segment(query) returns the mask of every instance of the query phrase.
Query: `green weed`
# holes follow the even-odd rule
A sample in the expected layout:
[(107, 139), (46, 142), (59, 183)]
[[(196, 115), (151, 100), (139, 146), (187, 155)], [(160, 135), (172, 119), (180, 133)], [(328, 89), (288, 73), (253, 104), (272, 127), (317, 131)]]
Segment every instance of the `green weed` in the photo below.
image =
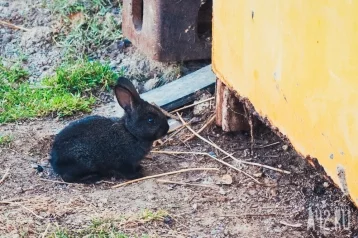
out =
[(29, 73), (25, 70), (21, 68), (19, 64), (15, 64), (10, 67), (5, 67), (0, 61), (0, 84), (5, 84), (5, 79), (10, 83), (17, 83), (23, 80), (25, 80), (29, 77)]
[(100, 238), (127, 238), (131, 237), (136, 238), (150, 238), (151, 236), (147, 234), (135, 235), (129, 235), (122, 232), (120, 228), (128, 222), (134, 222), (140, 224), (144, 224), (158, 221), (162, 221), (167, 215), (168, 217), (168, 212), (164, 210), (153, 211), (148, 209), (146, 209), (141, 212), (133, 216), (125, 217), (127, 216), (122, 216), (116, 219), (111, 218), (107, 218), (93, 219), (91, 223), (88, 227), (82, 229), (76, 230), (69, 230), (59, 229), (50, 235), (51, 238), (68, 238), (77, 237)]
[(98, 50), (104, 48), (114, 41), (122, 38), (122, 34), (120, 20), (113, 17), (115, 16), (109, 13), (114, 4), (110, 1), (100, 0), (86, 1), (76, 0), (72, 1), (66, 0), (55, 0), (50, 7), (56, 15), (58, 13), (63, 21), (63, 26), (56, 37), (56, 42), (65, 49), (66, 56), (71, 59), (75, 58), (75, 59), (92, 54)]
[(168, 217), (168, 212), (164, 210), (153, 211), (151, 210), (145, 209), (142, 213), (140, 217), (144, 222), (159, 221), (163, 220), (167, 215)]
[(34, 85), (24, 80), (29, 75), (25, 70), (17, 69), (7, 68), (0, 63), (0, 123), (12, 122), (21, 119), (51, 115), (60, 117), (72, 115), (77, 112), (90, 112), (92, 107), (96, 101), (93, 95), (97, 90), (107, 90), (113, 85), (118, 76), (115, 72), (111, 71), (109, 65), (103, 65), (99, 62), (77, 61), (70, 63), (64, 64), (57, 69), (55, 75), (44, 79), (40, 84)]
[(86, 229), (75, 231), (70, 231), (62, 229), (60, 230), (55, 231), (54, 233), (50, 234), (49, 238), (67, 238), (77, 237), (98, 238), (127, 238), (131, 237), (136, 238), (149, 238), (149, 236), (147, 235), (131, 235), (131, 236), (119, 230), (112, 226), (103, 226), (101, 227), (95, 228), (91, 227)]
[(13, 140), (13, 138), (11, 136), (7, 135), (0, 135), (0, 146), (4, 146), (10, 144)]
[(100, 11), (105, 9), (112, 4), (111, 3), (110, 1), (100, 0), (53, 0), (49, 6), (51, 10), (55, 13), (59, 14), (64, 18), (68, 17), (72, 14), (74, 14), (80, 12), (88, 14), (92, 14)]

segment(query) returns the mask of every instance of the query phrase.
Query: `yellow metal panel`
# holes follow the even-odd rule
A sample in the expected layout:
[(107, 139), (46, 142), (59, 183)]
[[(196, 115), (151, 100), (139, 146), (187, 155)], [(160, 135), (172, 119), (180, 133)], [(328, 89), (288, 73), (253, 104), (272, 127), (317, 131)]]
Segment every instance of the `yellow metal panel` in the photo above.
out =
[(358, 205), (358, 15), (358, 1), (340, 0), (291, 1), (285, 0), (214, 0), (213, 27), (213, 70), (223, 82), (234, 88), (242, 96), (248, 98), (261, 115), (265, 116), (287, 136), (298, 151), (302, 154), (317, 158), (328, 174), (343, 190), (342, 183), (339, 179), (338, 173), (343, 167), (349, 192), (353, 201)]

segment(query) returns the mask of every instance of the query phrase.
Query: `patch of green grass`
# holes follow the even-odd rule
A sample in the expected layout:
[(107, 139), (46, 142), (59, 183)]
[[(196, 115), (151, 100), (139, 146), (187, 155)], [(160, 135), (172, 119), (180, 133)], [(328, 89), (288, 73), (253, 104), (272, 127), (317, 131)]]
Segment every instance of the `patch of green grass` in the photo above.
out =
[(17, 83), (21, 81), (25, 80), (29, 77), (29, 73), (21, 67), (18, 63), (14, 64), (10, 67), (5, 67), (3, 63), (0, 60), (0, 84), (5, 84), (5, 80), (6, 80), (10, 83)]
[(117, 219), (107, 218), (93, 219), (90, 225), (84, 229), (74, 230), (69, 230), (59, 229), (50, 235), (49, 237), (54, 238), (69, 238), (76, 237), (99, 238), (127, 238), (131, 237), (136, 238), (150, 238), (151, 236), (147, 234), (135, 235), (132, 234), (130, 235), (120, 229), (128, 223), (136, 223), (140, 226), (145, 224), (159, 221), (162, 222), (165, 217), (169, 215), (167, 211), (163, 210), (154, 211), (146, 209), (141, 212), (132, 216), (122, 216)]
[(108, 90), (115, 82), (118, 75), (110, 69), (108, 64), (103, 65), (99, 62), (79, 61), (64, 64), (57, 69), (55, 75), (44, 79), (40, 84), (34, 85), (24, 80), (29, 76), (25, 70), (8, 68), (0, 63), (0, 123), (12, 122), (21, 119), (51, 115), (61, 117), (71, 115), (80, 111), (89, 113), (96, 100), (93, 94), (99, 90)]
[(7, 135), (0, 135), (0, 146), (4, 146), (10, 144), (13, 140), (13, 138), (11, 136)]
[(165, 218), (165, 217), (169, 215), (167, 211), (163, 210), (154, 211), (146, 209), (145, 209), (140, 216), (140, 220), (141, 218), (144, 222), (161, 221)]
[(74, 59), (80, 58), (86, 55), (90, 55), (100, 49), (104, 48), (114, 41), (122, 38), (121, 24), (119, 19), (115, 18), (113, 14), (110, 13), (111, 9), (114, 5), (113, 1), (99, 0), (86, 1), (80, 0), (54, 0), (50, 7), (55, 14), (58, 14), (63, 21), (63, 26), (56, 37), (56, 42), (60, 44), (65, 49), (67, 58)]
[(104, 223), (99, 226), (93, 227), (95, 226), (89, 226), (91, 227), (85, 229), (76, 231), (72, 231), (61, 229), (59, 229), (53, 233), (49, 235), (49, 238), (68, 238), (77, 237), (98, 238), (131, 238), (129, 237), (138, 238), (149, 238), (149, 236), (145, 234), (143, 235), (129, 235), (119, 230), (109, 223)]
[(53, 12), (59, 14), (63, 17), (67, 17), (71, 15), (72, 14), (80, 12), (88, 14), (95, 13), (100, 11), (106, 8), (111, 5), (111, 1), (101, 0), (53, 0), (51, 3), (50, 8)]
[(124, 233), (111, 228), (112, 229), (108, 229), (98, 230), (88, 229), (76, 232), (74, 232), (63, 230), (59, 230), (50, 235), (49, 238), (66, 238), (79, 237), (96, 238), (127, 238), (131, 237), (129, 236)]

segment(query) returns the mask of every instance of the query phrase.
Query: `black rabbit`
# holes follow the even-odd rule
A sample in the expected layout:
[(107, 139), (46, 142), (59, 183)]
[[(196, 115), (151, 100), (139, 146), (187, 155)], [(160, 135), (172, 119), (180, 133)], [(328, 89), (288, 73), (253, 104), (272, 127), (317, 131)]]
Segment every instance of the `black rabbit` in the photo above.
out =
[(159, 109), (140, 98), (140, 97), (132, 83), (124, 77), (120, 77), (117, 82), (114, 88), (115, 93), (118, 103), (125, 110), (125, 115), (121, 118), (108, 118), (100, 116), (90, 116), (71, 123), (56, 135), (55, 137), (50, 156), (50, 163), (56, 173), (60, 175), (65, 182), (73, 182), (92, 183), (97, 181), (104, 177), (119, 175), (127, 179), (134, 179), (143, 176), (140, 162), (150, 150), (153, 142), (162, 137), (168, 132), (169, 126), (166, 117)]

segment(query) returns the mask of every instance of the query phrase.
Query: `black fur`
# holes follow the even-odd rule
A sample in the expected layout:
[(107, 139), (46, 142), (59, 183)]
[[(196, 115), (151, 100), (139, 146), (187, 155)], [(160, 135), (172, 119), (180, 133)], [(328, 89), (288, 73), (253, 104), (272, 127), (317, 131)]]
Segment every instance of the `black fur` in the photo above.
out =
[(100, 116), (89, 116), (71, 123), (56, 135), (52, 148), (50, 156), (50, 162), (55, 172), (59, 174), (65, 182), (73, 182), (92, 183), (99, 180), (104, 177), (113, 176), (120, 176), (129, 179), (137, 178), (142, 176), (142, 171), (140, 162), (150, 150), (153, 142), (166, 134), (169, 128), (165, 115), (155, 107), (140, 98), (134, 87), (129, 80), (121, 77), (115, 87), (115, 92), (119, 104), (124, 108), (126, 113), (124, 117), (120, 118), (108, 118)]

